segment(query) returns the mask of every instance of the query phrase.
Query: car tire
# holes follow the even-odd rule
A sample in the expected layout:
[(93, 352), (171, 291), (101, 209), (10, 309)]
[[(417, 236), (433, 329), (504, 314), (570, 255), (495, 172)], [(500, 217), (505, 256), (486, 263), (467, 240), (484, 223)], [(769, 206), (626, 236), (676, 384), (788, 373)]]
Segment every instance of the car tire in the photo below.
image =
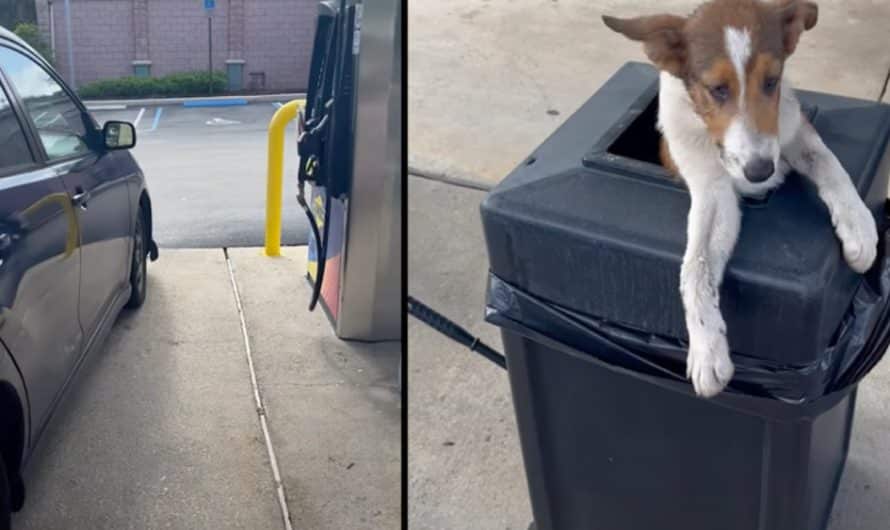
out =
[(146, 231), (146, 225), (144, 211), (140, 206), (134, 229), (133, 240), (133, 252), (131, 260), (130, 277), (131, 295), (125, 306), (127, 309), (135, 309), (142, 306), (146, 297), (147, 287), (147, 269), (148, 239)]
[(6, 472), (5, 465), (2, 458), (0, 458), (0, 530), (10, 530), (11, 526), (11, 506), (10, 489), (8, 480), (8, 476)]

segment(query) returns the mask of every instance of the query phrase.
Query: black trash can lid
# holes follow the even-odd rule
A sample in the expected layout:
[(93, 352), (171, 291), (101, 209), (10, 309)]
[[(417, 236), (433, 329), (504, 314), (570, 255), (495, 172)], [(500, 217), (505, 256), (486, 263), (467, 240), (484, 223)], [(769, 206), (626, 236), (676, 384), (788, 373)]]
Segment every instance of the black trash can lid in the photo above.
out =
[[(629, 62), (532, 154), (490, 193), (481, 208), (492, 273), (512, 286), (561, 307), (629, 329), (684, 341), (687, 335), (679, 290), (679, 271), (685, 244), (689, 193), (653, 161), (655, 103), (658, 85), (657, 73), (647, 65)], [(792, 173), (784, 185), (764, 201), (744, 205), (742, 230), (721, 289), (721, 305), (732, 353), (789, 366), (808, 366), (822, 362), (842, 331), (842, 323), (863, 277), (846, 266), (827, 211), (811, 184)], [(802, 91), (798, 94), (825, 143), (838, 157), (881, 224), (886, 225), (882, 212), (887, 190), (890, 106), (872, 102)]]

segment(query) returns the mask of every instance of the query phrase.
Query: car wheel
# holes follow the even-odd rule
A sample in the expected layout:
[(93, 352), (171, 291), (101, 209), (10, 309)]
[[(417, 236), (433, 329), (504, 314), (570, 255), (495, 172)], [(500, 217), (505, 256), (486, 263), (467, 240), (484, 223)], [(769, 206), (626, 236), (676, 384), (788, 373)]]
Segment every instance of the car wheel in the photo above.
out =
[(134, 240), (130, 275), (131, 295), (125, 307), (131, 309), (139, 308), (144, 302), (146, 296), (147, 286), (147, 235), (145, 229), (144, 211), (140, 208), (137, 218), (133, 236)]
[(0, 459), (0, 530), (10, 530), (11, 524), (11, 506), (10, 491), (5, 466), (1, 457)]

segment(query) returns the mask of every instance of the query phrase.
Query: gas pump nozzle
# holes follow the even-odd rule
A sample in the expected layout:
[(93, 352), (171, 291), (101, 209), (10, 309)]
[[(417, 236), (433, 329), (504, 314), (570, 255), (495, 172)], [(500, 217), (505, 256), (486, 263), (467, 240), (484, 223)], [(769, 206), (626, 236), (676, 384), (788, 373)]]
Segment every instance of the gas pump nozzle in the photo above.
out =
[[(324, 126), (328, 122), (326, 114), (317, 125), (307, 131), (304, 110), (300, 109), (298, 116), (298, 149), (300, 153), (300, 165), (298, 173), (297, 200), (307, 217), (318, 251), (318, 266), (308, 309), (313, 311), (318, 301), (322, 284), (327, 253), (328, 225), (327, 218), (323, 224), (325, 231), (323, 240), (322, 238), (315, 217), (305, 196), (305, 182), (311, 182), (321, 185), (314, 176), (319, 162), (317, 154), (320, 150), (321, 140), (320, 136)], [(326, 195), (325, 216), (327, 217), (330, 206), (330, 194)], [(307, 146), (307, 138), (319, 143), (314, 150)]]
[[(314, 310), (320, 295), (328, 252), (331, 201), (332, 197), (341, 198), (346, 196), (351, 176), (333, 163), (332, 150), (339, 145), (338, 141), (343, 135), (352, 133), (352, 101), (346, 100), (354, 95), (351, 87), (354, 57), (351, 50), (355, 7), (342, 0), (338, 9), (332, 2), (320, 2), (307, 97), (307, 107), (298, 113), (298, 152), (300, 157), (297, 200), (307, 217), (317, 249), (317, 265), (309, 307), (310, 311)], [(324, 218), (321, 231), (305, 195), (305, 186), (307, 182), (324, 189)], [(342, 100), (344, 108), (339, 110), (337, 102)]]

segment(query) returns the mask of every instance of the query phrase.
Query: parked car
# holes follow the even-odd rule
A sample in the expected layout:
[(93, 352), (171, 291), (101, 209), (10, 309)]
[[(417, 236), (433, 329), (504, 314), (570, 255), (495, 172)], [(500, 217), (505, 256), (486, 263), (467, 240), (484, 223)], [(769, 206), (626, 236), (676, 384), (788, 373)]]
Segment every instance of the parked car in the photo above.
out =
[(87, 354), (101, 346), (122, 307), (139, 308), (146, 297), (146, 258), (157, 259), (158, 250), (152, 238), (151, 202), (142, 171), (128, 150), (136, 144), (136, 129), (127, 122), (109, 121), (100, 127), (73, 91), (34, 49), (0, 26), (0, 457), (0, 530), (10, 528), (11, 513), (22, 508), (26, 494), (21, 472), (77, 369)]

